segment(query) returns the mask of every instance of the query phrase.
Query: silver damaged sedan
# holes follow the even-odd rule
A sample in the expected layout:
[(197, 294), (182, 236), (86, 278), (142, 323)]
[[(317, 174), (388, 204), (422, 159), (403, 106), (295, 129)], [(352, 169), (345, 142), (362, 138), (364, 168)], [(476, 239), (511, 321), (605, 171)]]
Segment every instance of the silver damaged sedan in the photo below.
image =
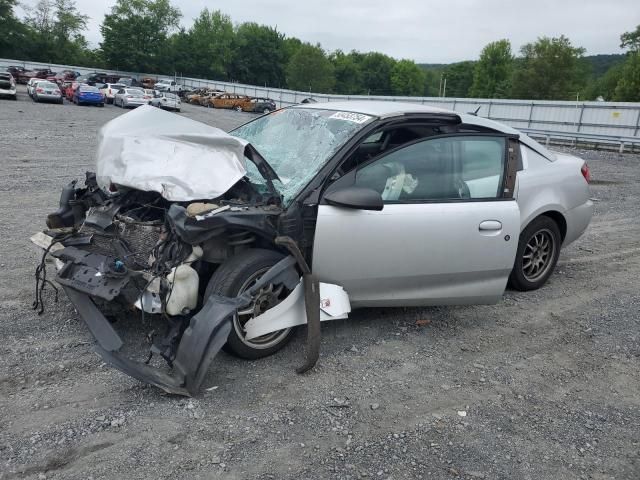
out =
[[(33, 241), (55, 257), (59, 271), (56, 279), (96, 337), (102, 357), (121, 371), (173, 393), (188, 395), (196, 393), (214, 356), (222, 346), (242, 358), (254, 359), (273, 354), (285, 345), (297, 325), (307, 324), (309, 350), (303, 372), (318, 359), (321, 321), (344, 318), (356, 307), (498, 303), (508, 283), (520, 291), (541, 288), (553, 273), (561, 248), (577, 239), (587, 228), (594, 209), (589, 197), (589, 169), (581, 158), (552, 152), (512, 128), (478, 117), (411, 103), (373, 102), (312, 103), (294, 106), (263, 115), (229, 133), (147, 105), (110, 121), (102, 130), (95, 174), (88, 173), (84, 188), (74, 182), (63, 189), (59, 208), (47, 217), (48, 230), (35, 235)], [(117, 312), (133, 321), (146, 313), (167, 324), (166, 335), (155, 335), (151, 353), (161, 355), (172, 368), (170, 373), (122, 356), (123, 341), (105, 315)], [(38, 268), (37, 306), (41, 306), (45, 261)]]

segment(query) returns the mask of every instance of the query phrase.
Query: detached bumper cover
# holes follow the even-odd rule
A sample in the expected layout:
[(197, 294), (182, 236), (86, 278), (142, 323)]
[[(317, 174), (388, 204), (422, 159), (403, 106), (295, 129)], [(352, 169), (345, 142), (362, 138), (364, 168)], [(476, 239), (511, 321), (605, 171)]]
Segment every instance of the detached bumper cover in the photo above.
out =
[(177, 357), (173, 363), (173, 372), (169, 373), (143, 363), (134, 361), (118, 353), (123, 343), (117, 333), (88, 295), (66, 286), (65, 291), (97, 341), (96, 351), (110, 365), (139, 380), (156, 386), (169, 393), (187, 396), (195, 395), (199, 389), (205, 374), (213, 358), (224, 345), (231, 330), (231, 317), (240, 304), (230, 299), (210, 297), (201, 310), (192, 318), (189, 326), (184, 333), (178, 349)]
[(299, 275), (296, 269), (296, 260), (290, 256), (283, 259), (269, 270), (246, 292), (235, 298), (211, 295), (206, 301), (200, 311), (191, 318), (188, 326), (182, 335), (170, 372), (129, 359), (120, 353), (123, 342), (115, 330), (93, 301), (88, 293), (79, 290), (67, 282), (63, 282), (63, 288), (85, 322), (98, 343), (96, 350), (106, 362), (125, 373), (139, 380), (156, 386), (169, 393), (188, 396), (196, 394), (213, 359), (226, 342), (231, 329), (231, 321), (237, 309), (245, 307), (251, 303), (253, 294), (270, 282), (282, 283), (292, 290), (299, 281)]

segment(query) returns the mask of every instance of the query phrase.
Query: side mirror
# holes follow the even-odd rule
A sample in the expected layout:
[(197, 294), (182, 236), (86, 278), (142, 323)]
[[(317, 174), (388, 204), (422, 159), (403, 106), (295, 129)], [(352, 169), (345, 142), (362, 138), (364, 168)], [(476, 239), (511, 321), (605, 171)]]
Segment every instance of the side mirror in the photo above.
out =
[(328, 193), (324, 197), (325, 201), (330, 205), (341, 207), (364, 210), (369, 210), (382, 211), (384, 204), (381, 195), (373, 189), (351, 186)]

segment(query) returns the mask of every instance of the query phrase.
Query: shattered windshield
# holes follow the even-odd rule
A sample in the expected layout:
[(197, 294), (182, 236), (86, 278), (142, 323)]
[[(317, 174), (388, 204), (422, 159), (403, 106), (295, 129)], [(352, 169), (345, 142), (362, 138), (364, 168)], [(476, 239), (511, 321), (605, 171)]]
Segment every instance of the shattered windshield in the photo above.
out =
[[(273, 168), (282, 182), (275, 186), (284, 197), (284, 201), (287, 205), (317, 173), (332, 155), (358, 131), (371, 121), (372, 117), (362, 114), (329, 110), (289, 108), (262, 117), (238, 128), (230, 133), (251, 143)], [(256, 169), (249, 168), (247, 174), (252, 182), (263, 183), (264, 181)]]

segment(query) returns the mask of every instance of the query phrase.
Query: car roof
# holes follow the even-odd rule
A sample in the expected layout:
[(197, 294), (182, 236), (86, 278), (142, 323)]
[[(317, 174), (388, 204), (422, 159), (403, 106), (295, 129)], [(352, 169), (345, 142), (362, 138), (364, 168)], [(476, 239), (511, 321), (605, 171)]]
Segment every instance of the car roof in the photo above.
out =
[(294, 108), (304, 108), (343, 111), (364, 114), (377, 117), (398, 116), (408, 113), (454, 113), (452, 111), (426, 105), (408, 102), (398, 102), (374, 100), (372, 101), (361, 100), (355, 101), (344, 101), (309, 103), (297, 106)]
[(341, 111), (364, 114), (376, 117), (387, 117), (402, 116), (406, 114), (447, 114), (458, 115), (464, 124), (479, 126), (510, 135), (519, 135), (521, 142), (552, 161), (556, 159), (555, 155), (537, 142), (521, 132), (507, 125), (485, 118), (471, 114), (463, 113), (419, 103), (373, 100), (355, 100), (353, 101), (342, 101), (300, 104), (291, 108), (298, 108)]

